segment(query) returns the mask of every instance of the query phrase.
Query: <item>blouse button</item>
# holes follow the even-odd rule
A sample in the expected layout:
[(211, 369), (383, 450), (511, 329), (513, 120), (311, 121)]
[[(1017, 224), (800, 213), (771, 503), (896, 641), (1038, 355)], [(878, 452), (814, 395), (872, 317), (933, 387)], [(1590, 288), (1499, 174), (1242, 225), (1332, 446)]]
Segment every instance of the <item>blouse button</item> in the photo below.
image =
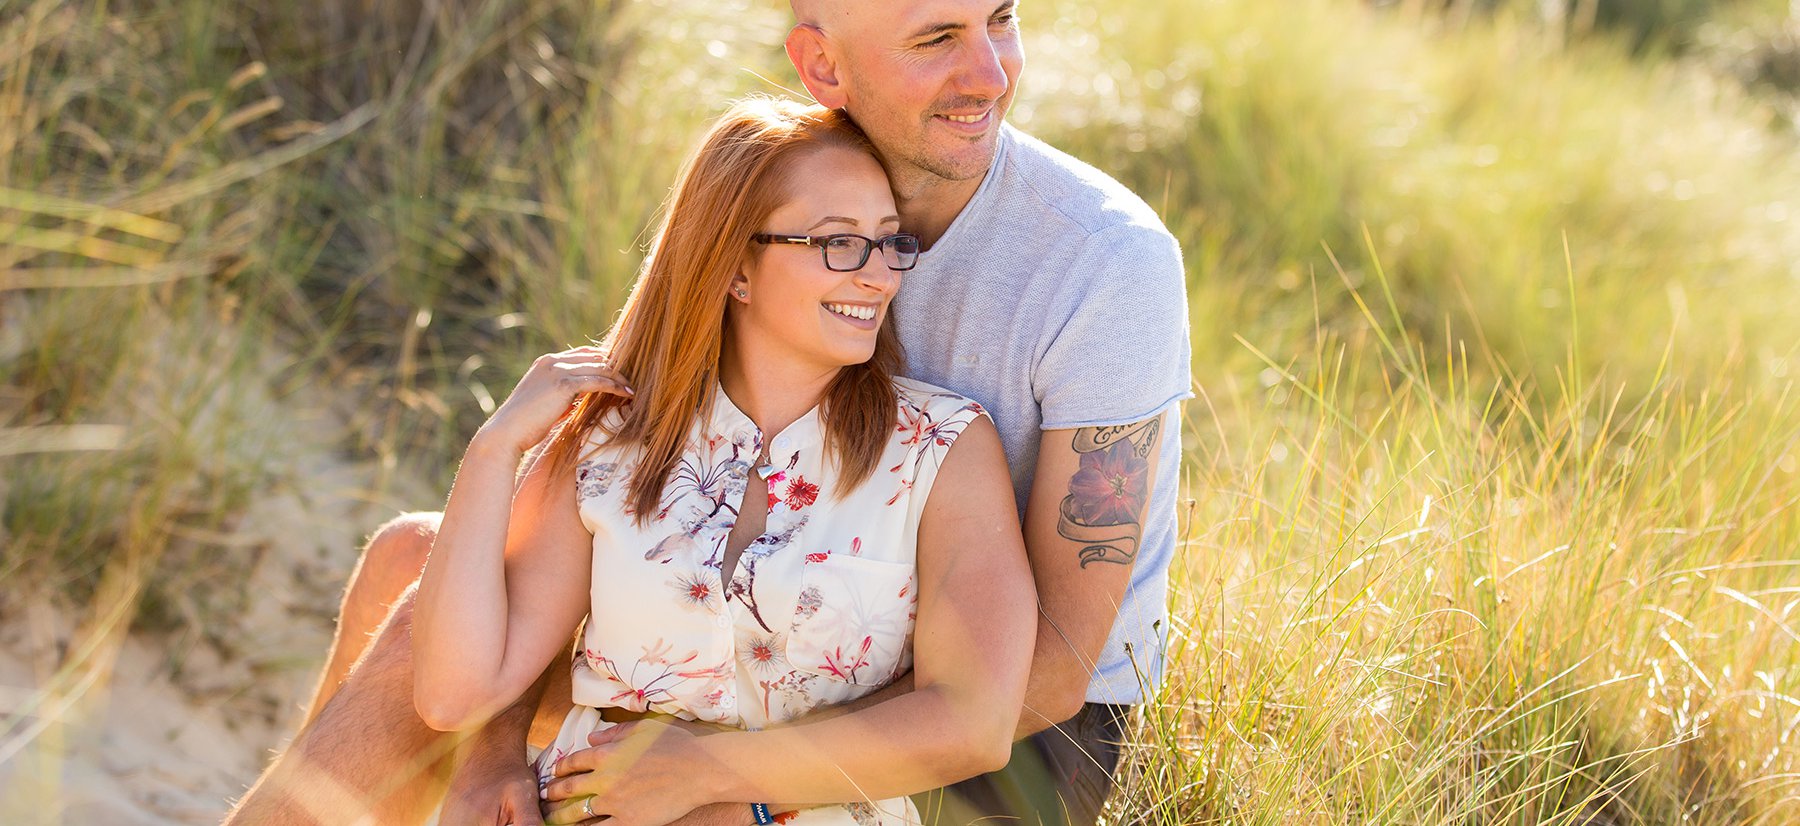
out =
[(735, 704), (735, 697), (729, 694), (722, 697), (719, 702), (719, 707), (726, 709), (734, 708)]
[(720, 614), (715, 617), (715, 623), (718, 627), (723, 628), (728, 627), (730, 623), (729, 619), (725, 614)]

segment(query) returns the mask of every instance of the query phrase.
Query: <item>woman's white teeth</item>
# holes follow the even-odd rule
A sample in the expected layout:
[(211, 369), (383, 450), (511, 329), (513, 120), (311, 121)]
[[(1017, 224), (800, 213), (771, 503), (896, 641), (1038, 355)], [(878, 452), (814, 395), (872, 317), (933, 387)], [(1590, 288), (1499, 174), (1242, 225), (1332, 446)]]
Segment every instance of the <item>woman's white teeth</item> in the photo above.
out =
[(969, 124), (973, 124), (981, 121), (986, 117), (986, 112), (979, 115), (944, 115), (945, 118), (954, 122)]
[(839, 304), (826, 304), (825, 307), (832, 312), (852, 318), (863, 320), (869, 320), (875, 317), (877, 311), (874, 307), (866, 306)]

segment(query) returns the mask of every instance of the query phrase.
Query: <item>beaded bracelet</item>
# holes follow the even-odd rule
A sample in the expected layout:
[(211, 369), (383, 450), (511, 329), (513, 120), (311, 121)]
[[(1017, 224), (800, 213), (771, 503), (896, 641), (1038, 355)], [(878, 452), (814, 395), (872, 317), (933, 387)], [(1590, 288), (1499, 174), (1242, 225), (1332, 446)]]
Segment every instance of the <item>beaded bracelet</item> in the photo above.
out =
[(760, 826), (766, 826), (775, 822), (773, 818), (770, 814), (768, 805), (764, 803), (754, 803), (750, 804), (754, 818), (754, 822)]

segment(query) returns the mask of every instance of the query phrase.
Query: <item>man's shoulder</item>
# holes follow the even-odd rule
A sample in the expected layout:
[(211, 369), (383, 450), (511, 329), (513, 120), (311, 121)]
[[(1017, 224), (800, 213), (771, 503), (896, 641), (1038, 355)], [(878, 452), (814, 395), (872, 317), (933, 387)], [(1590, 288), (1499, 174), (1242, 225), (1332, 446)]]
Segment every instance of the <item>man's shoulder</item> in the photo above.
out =
[(1023, 131), (1008, 125), (1009, 144), (1005, 158), (1007, 179), (1017, 199), (1027, 199), (1044, 211), (1058, 216), (1089, 238), (1158, 235), (1171, 238), (1160, 217), (1139, 195), (1103, 171)]

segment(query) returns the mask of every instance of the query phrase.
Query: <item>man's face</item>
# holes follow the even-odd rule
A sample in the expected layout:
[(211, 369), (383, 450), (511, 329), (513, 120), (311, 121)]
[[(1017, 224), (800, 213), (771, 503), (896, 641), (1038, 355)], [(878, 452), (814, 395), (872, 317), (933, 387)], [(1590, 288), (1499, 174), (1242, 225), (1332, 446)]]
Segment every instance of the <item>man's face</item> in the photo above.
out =
[(846, 109), (879, 150), (898, 186), (920, 174), (961, 181), (984, 176), (992, 162), (1002, 121), (1014, 95), (1023, 60), (1014, 0), (926, 0), (911, 2), (858, 0), (850, 5), (844, 28), (831, 34), (839, 46), (846, 93)]

